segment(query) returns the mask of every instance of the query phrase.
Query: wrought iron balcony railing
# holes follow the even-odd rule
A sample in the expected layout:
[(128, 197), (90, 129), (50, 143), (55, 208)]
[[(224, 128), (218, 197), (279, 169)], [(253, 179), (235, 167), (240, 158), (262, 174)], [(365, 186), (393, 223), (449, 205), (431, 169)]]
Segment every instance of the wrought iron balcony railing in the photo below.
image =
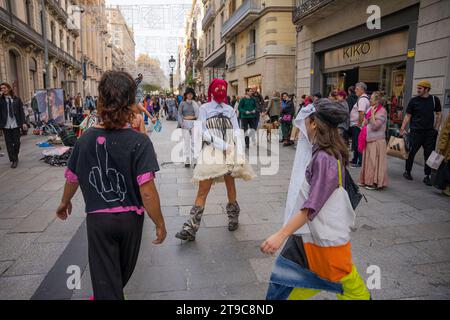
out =
[(253, 43), (248, 46), (247, 45), (246, 56), (246, 61), (247, 63), (252, 61), (255, 60), (256, 56), (256, 43)]
[(231, 55), (227, 61), (227, 64), (228, 70), (232, 70), (236, 68), (236, 57), (235, 55)]
[(206, 29), (214, 19), (215, 17), (215, 9), (214, 2), (211, 2), (211, 4), (207, 10), (203, 19), (202, 20), (202, 30), (206, 30)]
[(260, 0), (244, 0), (241, 6), (238, 8), (236, 10), (223, 25), (221, 34), (221, 38), (230, 37), (243, 30), (257, 19), (261, 11), (261, 7)]
[(292, 15), (292, 20), (294, 24), (298, 24), (301, 23), (302, 19), (306, 18), (314, 12), (328, 4), (334, 1), (335, 0), (295, 0), (294, 4), (295, 3)]

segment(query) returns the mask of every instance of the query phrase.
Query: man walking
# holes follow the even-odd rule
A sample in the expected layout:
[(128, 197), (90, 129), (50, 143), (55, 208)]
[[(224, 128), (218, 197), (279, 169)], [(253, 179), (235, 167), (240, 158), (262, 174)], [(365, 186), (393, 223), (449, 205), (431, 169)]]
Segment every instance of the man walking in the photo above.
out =
[(352, 109), (350, 113), (350, 125), (352, 137), (352, 142), (353, 158), (351, 162), (351, 167), (361, 167), (362, 161), (362, 154), (358, 150), (358, 139), (364, 119), (366, 113), (371, 106), (369, 97), (366, 93), (367, 88), (366, 83), (360, 82), (355, 85), (355, 92), (358, 98)]
[(240, 100), (238, 108), (241, 120), (241, 126), (245, 133), (245, 145), (248, 150), (250, 143), (249, 136), (252, 136), (253, 139), (258, 126), (258, 120), (259, 115), (258, 110), (256, 99), (252, 95), (252, 89), (247, 88), (245, 92), (245, 96)]
[[(417, 96), (411, 99), (406, 109), (406, 114), (400, 132), (401, 135), (406, 134), (406, 128), (409, 123), (411, 144), (408, 160), (406, 160), (404, 178), (408, 180), (413, 180), (411, 172), (415, 156), (419, 149), (423, 146), (425, 162), (431, 154), (435, 147), (441, 120), (441, 104), (438, 98), (429, 94), (431, 87), (430, 81), (422, 80), (417, 85)], [(426, 185), (431, 186), (431, 181), (430, 176), (431, 172), (431, 168), (425, 164), (424, 172), (425, 174), (423, 181)]]
[(14, 92), (11, 86), (7, 83), (2, 83), (0, 86), (0, 127), (3, 131), (7, 148), (9, 159), (11, 163), (11, 168), (15, 169), (18, 165), (18, 157), (20, 149), (20, 143), (21, 127), (25, 130), (27, 129), (25, 122), (25, 114), (23, 108), (23, 104), (20, 98), (14, 95)]

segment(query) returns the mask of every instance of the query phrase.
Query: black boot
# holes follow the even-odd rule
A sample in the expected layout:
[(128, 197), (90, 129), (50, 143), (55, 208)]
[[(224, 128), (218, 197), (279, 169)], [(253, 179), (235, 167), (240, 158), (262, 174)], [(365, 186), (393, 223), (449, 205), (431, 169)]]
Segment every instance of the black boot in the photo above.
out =
[(188, 221), (187, 222), (183, 224), (182, 230), (175, 235), (176, 238), (183, 240), (190, 241), (194, 241), (195, 239), (196, 233), (198, 230), (200, 226), (201, 219), (204, 211), (204, 207), (198, 206), (193, 206), (191, 209), (190, 213), (190, 217)]
[(235, 204), (229, 203), (227, 204), (226, 209), (229, 221), (228, 226), (228, 230), (230, 231), (234, 231), (238, 229), (238, 224), (239, 224), (238, 220), (240, 211), (240, 208), (237, 202), (233, 203)]

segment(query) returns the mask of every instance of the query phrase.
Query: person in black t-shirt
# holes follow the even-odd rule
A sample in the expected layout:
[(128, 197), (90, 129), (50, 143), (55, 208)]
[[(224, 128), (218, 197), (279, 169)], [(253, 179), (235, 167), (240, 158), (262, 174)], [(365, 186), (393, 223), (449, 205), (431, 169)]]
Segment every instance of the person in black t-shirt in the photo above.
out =
[[(415, 156), (419, 149), (423, 146), (425, 162), (431, 154), (435, 147), (441, 120), (441, 104), (438, 98), (429, 94), (431, 86), (429, 81), (424, 80), (417, 83), (417, 90), (418, 96), (411, 99), (406, 109), (406, 114), (400, 132), (402, 136), (406, 134), (406, 127), (409, 123), (411, 144), (408, 158), (405, 165), (405, 171), (403, 175), (407, 180), (412, 180), (411, 172)], [(425, 177), (423, 181), (426, 185), (431, 186), (431, 181), (430, 177), (431, 169), (426, 163), (424, 169)]]
[(124, 300), (123, 289), (132, 275), (138, 257), (141, 241), (145, 210), (156, 226), (156, 239), (152, 244), (162, 244), (167, 234), (160, 206), (159, 196), (154, 182), (155, 174), (159, 169), (155, 153), (149, 137), (130, 128), (134, 118), (133, 106), (135, 101), (136, 86), (131, 76), (124, 72), (109, 71), (104, 74), (99, 85), (99, 115), (102, 122), (97, 126), (89, 128), (76, 143), (65, 173), (66, 182), (62, 199), (56, 214), (61, 220), (66, 220), (72, 209), (71, 200), (80, 186), (86, 206), (87, 219), (86, 217), (90, 271), (95, 300)]

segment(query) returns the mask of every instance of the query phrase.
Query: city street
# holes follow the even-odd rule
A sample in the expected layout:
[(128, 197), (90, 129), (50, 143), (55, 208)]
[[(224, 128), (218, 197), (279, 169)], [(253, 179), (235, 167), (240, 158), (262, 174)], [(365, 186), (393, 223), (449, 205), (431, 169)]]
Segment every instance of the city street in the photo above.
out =
[[(263, 254), (258, 250), (262, 240), (279, 228), (283, 220), (284, 207), (295, 149), (280, 147), (280, 169), (274, 176), (261, 176), (259, 167), (253, 166), (258, 177), (250, 182), (237, 181), (238, 201), (241, 207), (240, 228), (232, 233), (227, 230), (225, 186), (221, 184), (214, 186), (208, 198), (204, 217), (195, 242), (183, 243), (174, 236), (187, 218), (196, 194), (196, 186), (191, 183), (192, 170), (171, 162), (170, 154), (175, 142), (170, 142), (170, 134), (177, 127), (175, 122), (164, 122), (163, 132), (152, 135), (161, 169), (156, 179), (168, 232), (165, 244), (153, 246), (154, 233), (152, 221), (146, 217), (139, 261), (132, 277), (125, 290), (128, 299), (264, 299), (274, 258)], [(54, 215), (61, 196), (64, 183), (64, 168), (52, 167), (40, 161), (42, 150), (36, 146), (36, 142), (45, 141), (45, 137), (27, 136), (22, 138), (19, 169), (11, 170), (7, 156), (0, 158), (0, 299), (88, 299), (92, 294), (87, 257), (87, 245), (84, 206), (80, 191), (75, 197), (72, 216), (66, 221), (57, 220)], [(371, 289), (373, 299), (450, 299), (450, 200), (433, 188), (422, 184), (423, 168), (416, 164), (412, 173), (415, 181), (406, 181), (402, 176), (405, 162), (389, 157), (389, 187), (383, 191), (364, 191), (368, 202), (363, 200), (357, 210), (356, 228), (352, 235), (353, 259), (362, 277), (366, 280), (371, 274), (367, 272), (368, 266), (378, 266), (381, 273), (381, 289)], [(81, 273), (81, 285), (80, 289), (68, 290), (67, 283), (69, 266), (79, 266)], [(335, 299), (334, 295), (323, 293), (313, 299)], [(350, 169), (356, 181), (359, 169)]]

